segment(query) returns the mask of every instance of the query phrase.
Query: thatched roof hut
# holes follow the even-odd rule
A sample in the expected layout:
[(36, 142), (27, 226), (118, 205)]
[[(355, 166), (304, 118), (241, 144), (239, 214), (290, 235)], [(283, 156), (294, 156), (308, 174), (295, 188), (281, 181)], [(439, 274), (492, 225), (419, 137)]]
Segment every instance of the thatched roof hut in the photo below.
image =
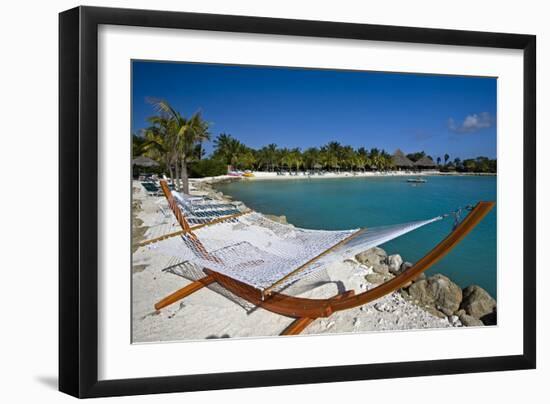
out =
[(415, 166), (419, 168), (434, 168), (436, 167), (436, 163), (429, 157), (427, 156), (425, 156), (421, 158), (416, 162), (415, 161)]
[(414, 167), (415, 164), (408, 158), (406, 156), (400, 149), (397, 149), (392, 157), (392, 162), (395, 167), (400, 168), (407, 168)]
[(159, 163), (152, 159), (148, 157), (144, 156), (140, 156), (132, 160), (132, 165), (135, 165), (143, 167), (150, 167), (159, 166)]

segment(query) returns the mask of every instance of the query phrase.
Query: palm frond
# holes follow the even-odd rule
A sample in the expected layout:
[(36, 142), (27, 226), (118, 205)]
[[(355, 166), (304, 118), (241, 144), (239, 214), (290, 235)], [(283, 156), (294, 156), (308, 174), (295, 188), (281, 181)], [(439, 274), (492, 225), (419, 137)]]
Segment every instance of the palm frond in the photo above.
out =
[(153, 97), (147, 97), (146, 100), (153, 105), (157, 112), (168, 114), (171, 118), (176, 119), (177, 119), (181, 116), (166, 100), (160, 99)]

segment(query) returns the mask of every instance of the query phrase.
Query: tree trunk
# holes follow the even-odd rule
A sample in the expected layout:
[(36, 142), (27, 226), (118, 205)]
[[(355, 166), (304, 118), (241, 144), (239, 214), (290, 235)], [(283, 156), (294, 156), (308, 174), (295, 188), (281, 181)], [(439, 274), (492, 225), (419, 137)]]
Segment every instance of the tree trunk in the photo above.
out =
[(171, 160), (168, 156), (166, 159), (166, 164), (168, 168), (169, 178), (170, 176), (170, 180), (174, 185), (173, 168), (172, 170)]
[(178, 160), (176, 157), (175, 162), (175, 175), (174, 180), (176, 181), (173, 181), (175, 185), (175, 190), (179, 192), (180, 190), (179, 181), (179, 169)]
[(173, 171), (171, 163), (168, 164), (169, 168), (169, 174), (171, 182), (174, 186), (175, 186), (173, 174)]
[(186, 194), (189, 194), (189, 184), (187, 170), (187, 164), (186, 159), (187, 158), (183, 157), (181, 163), (181, 173), (180, 171), (181, 176), (182, 192)]

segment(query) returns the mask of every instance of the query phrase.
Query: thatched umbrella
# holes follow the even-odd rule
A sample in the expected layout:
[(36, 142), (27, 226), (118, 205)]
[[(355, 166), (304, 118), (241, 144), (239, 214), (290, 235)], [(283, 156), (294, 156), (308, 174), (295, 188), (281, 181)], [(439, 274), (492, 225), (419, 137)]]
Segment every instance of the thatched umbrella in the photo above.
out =
[(132, 160), (132, 165), (134, 165), (144, 167), (155, 167), (160, 165), (158, 162), (152, 159), (145, 156), (140, 156)]
[(314, 163), (312, 167), (315, 172), (319, 172), (323, 167), (321, 164), (317, 163)]
[(415, 164), (416, 167), (421, 168), (434, 168), (436, 167), (436, 163), (429, 157), (427, 156), (423, 156), (425, 157), (420, 158)]
[(400, 168), (409, 168), (414, 167), (415, 163), (414, 163), (408, 158), (406, 156), (400, 149), (397, 149), (392, 157), (392, 162), (395, 167)]

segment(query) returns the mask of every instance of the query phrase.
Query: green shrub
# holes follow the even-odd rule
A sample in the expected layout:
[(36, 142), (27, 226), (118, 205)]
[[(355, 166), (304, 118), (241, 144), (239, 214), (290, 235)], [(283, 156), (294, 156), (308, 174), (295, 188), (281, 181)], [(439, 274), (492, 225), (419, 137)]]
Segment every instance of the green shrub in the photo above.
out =
[(227, 173), (227, 167), (225, 163), (221, 161), (213, 159), (204, 159), (191, 163), (189, 166), (189, 176), (192, 178), (199, 178), (216, 176), (223, 175)]

